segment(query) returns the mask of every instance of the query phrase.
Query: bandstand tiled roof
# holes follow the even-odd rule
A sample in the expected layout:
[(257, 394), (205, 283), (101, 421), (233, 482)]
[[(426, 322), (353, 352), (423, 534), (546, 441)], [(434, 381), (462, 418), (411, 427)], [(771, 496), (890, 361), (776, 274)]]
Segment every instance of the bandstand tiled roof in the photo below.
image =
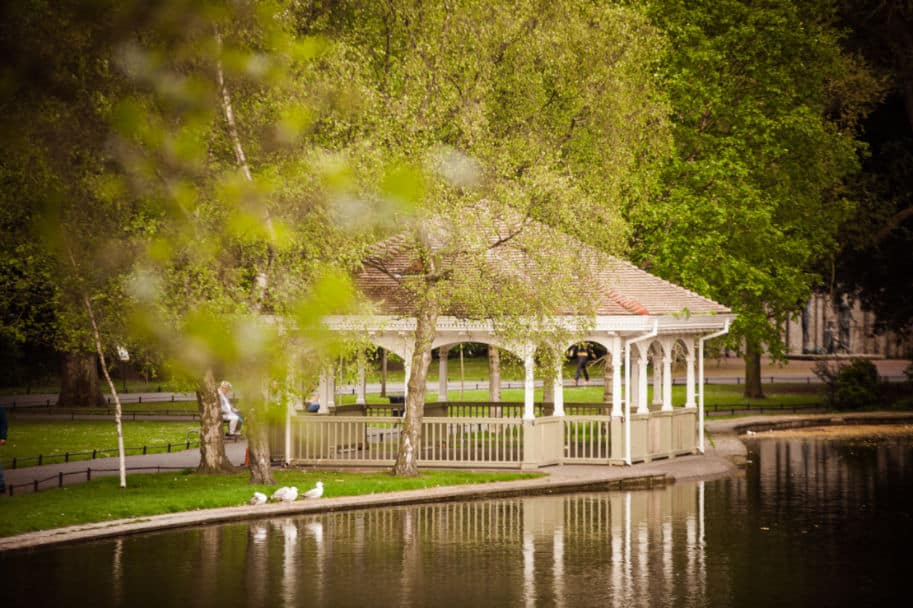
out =
[[(732, 313), (729, 308), (645, 271), (628, 262), (606, 254), (570, 236), (562, 234), (559, 238), (583, 253), (580, 258), (590, 277), (589, 295), (594, 299), (594, 313), (601, 316), (630, 315), (664, 315), (677, 314), (687, 310), (690, 315), (723, 314)], [(415, 261), (406, 234), (398, 234), (374, 245), (363, 263), (363, 268), (355, 277), (356, 286), (374, 305), (378, 314), (399, 316), (414, 316), (413, 297), (400, 283), (396, 274), (408, 274)], [(511, 260), (515, 269), (522, 254), (515, 250), (490, 257), (493, 268)], [(576, 314), (570, 310), (559, 310), (557, 314)]]

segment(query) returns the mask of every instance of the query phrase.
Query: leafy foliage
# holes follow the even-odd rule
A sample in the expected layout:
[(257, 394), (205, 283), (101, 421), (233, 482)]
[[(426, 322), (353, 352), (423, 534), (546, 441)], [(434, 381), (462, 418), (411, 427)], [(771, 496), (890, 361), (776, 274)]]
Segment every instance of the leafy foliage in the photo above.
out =
[[(573, 249), (542, 226), (554, 227), (611, 251), (624, 244), (620, 204), (646, 201), (656, 181), (655, 161), (668, 151), (667, 107), (657, 88), (652, 67), (663, 41), (642, 15), (628, 7), (569, 3), (520, 2), (507, 6), (469, 0), (451, 4), (432, 4), (402, 0), (381, 5), (352, 2), (311, 5), (297, 12), (300, 31), (332, 41), (305, 80), (310, 91), (338, 91), (344, 82), (347, 102), (314, 122), (314, 142), (338, 151), (348, 166), (349, 188), (341, 209), (354, 218), (373, 201), (361, 186), (389, 166), (379, 192), (381, 201), (401, 199), (388, 187), (398, 185), (412, 203), (409, 215), (392, 213), (383, 233), (400, 232), (401, 236), (385, 244), (387, 256), (376, 254), (374, 267), (399, 282), (415, 305), (417, 324), (401, 457), (417, 440), (424, 384), (438, 314), (497, 319), (507, 331), (523, 331), (513, 320), (523, 317), (543, 320), (557, 312), (558, 303), (576, 312), (587, 311), (587, 298), (574, 299), (583, 280)], [(493, 262), (518, 260), (513, 272), (493, 273)], [(406, 259), (404, 268), (389, 262)]]
[(857, 358), (845, 364), (836, 360), (832, 362), (822, 360), (817, 363), (813, 372), (827, 384), (830, 404), (838, 409), (859, 409), (877, 404), (880, 398), (879, 393), (879, 380), (877, 367), (868, 359)]
[(762, 342), (774, 356), (783, 356), (783, 346), (776, 329), (806, 300), (819, 279), (811, 265), (834, 252), (836, 229), (854, 208), (842, 181), (858, 169), (863, 146), (854, 136), (859, 117), (878, 97), (882, 85), (853, 57), (841, 51), (839, 31), (833, 26), (829, 2), (803, 3), (780, 1), (758, 4), (732, 0), (720, 2), (650, 2), (651, 19), (669, 36), (670, 44), (661, 68), (673, 108), (675, 155), (665, 168), (663, 194), (644, 205), (629, 206), (628, 216), (633, 225), (632, 251), (643, 267), (730, 306), (739, 316), (733, 327), (732, 344), (745, 343), (759, 353)]

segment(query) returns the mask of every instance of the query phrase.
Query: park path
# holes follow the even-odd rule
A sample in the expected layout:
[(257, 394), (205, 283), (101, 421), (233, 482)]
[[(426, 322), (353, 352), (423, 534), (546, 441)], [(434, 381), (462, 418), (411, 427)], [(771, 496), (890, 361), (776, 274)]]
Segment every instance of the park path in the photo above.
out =
[[(63, 485), (74, 485), (87, 481), (87, 469), (91, 469), (91, 478), (119, 475), (119, 459), (115, 457), (102, 458), (11, 469), (4, 469), (5, 482), (7, 486), (25, 484), (39, 480), (41, 490), (58, 486), (61, 473)], [(134, 473), (154, 472), (162, 470), (196, 468), (200, 461), (200, 448), (193, 448), (167, 453), (126, 456), (125, 461), (128, 475)], [(242, 439), (235, 441), (226, 441), (226, 454), (233, 465), (240, 466), (244, 463), (247, 442)], [(15, 488), (14, 493), (32, 493), (33, 487)]]
[[(790, 382), (820, 383), (813, 370), (816, 361), (795, 359), (783, 364), (764, 359), (762, 363), (761, 377), (764, 383)], [(739, 358), (708, 359), (705, 364), (705, 381), (709, 384), (736, 384), (742, 382), (744, 377), (744, 362)], [(167, 392), (136, 392), (119, 394), (123, 403), (165, 403), (181, 401), (196, 401), (195, 393)], [(33, 394), (29, 395), (0, 395), (0, 406), (13, 410), (19, 407), (33, 407), (37, 406), (54, 407), (58, 394)], [(905, 380), (904, 371), (911, 361), (903, 359), (872, 359), (881, 376), (891, 381)], [(487, 390), (488, 384), (486, 380), (468, 379), (462, 383), (458, 380), (448, 380), (448, 391), (471, 390)], [(387, 394), (402, 394), (404, 386), (402, 382), (387, 382)], [(523, 380), (506, 380), (501, 382), (502, 389), (518, 389), (523, 387)], [(380, 383), (367, 383), (367, 394), (380, 393)], [(439, 383), (435, 380), (427, 382), (426, 391), (437, 393)], [(355, 394), (355, 386), (339, 386), (339, 391), (344, 394)], [(675, 384), (684, 383), (684, 371), (675, 373)], [(599, 386), (604, 382), (602, 378), (593, 377), (590, 385)], [(574, 387), (573, 380), (565, 380), (565, 387)], [(537, 387), (543, 383), (539, 379)]]

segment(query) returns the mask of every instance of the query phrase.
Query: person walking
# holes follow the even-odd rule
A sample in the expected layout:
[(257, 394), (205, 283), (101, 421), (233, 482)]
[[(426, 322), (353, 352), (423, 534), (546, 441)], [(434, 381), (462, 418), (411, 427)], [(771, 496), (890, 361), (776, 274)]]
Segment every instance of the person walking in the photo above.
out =
[(575, 381), (575, 386), (579, 384), (579, 380), (582, 375), (587, 386), (589, 382), (589, 377), (587, 369), (587, 365), (594, 353), (592, 349), (585, 341), (574, 345), (570, 350), (571, 358), (575, 359), (577, 364), (574, 377)]

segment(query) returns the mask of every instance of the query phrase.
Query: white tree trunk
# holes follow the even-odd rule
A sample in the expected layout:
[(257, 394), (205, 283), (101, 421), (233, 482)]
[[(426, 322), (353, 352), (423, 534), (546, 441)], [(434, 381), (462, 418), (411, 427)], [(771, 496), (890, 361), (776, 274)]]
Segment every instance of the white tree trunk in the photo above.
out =
[(423, 308), (417, 313), (414, 349), (411, 361), (411, 372), (407, 379), (407, 390), (405, 404), (405, 412), (399, 449), (393, 469), (394, 476), (418, 476), (417, 458), (420, 447), (425, 389), (428, 369), (431, 361), (432, 345), (436, 329), (437, 312), (432, 304), (424, 303)]
[(83, 301), (90, 319), (93, 331), (97, 352), (100, 360), (103, 373), (111, 391), (115, 405), (115, 419), (118, 451), (120, 484), (120, 488), (126, 488), (125, 455), (122, 425), (122, 410), (121, 405), (116, 387), (111, 378), (106, 363), (100, 332), (96, 322), (92, 305), (88, 297), (83, 294)]

